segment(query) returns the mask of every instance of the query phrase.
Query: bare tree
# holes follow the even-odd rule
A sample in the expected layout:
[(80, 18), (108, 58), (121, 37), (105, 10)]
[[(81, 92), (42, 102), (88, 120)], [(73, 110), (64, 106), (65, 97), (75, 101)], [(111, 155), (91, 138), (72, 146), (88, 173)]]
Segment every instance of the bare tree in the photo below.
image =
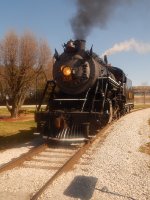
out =
[(51, 52), (47, 42), (43, 41), (38, 41), (34, 35), (30, 33), (25, 33), (20, 37), (14, 32), (9, 32), (0, 43), (0, 58), (1, 64), (4, 69), (2, 74), (1, 72), (1, 76), (5, 81), (5, 88), (10, 98), (11, 106), (9, 105), (7, 100), (7, 107), (11, 114), (11, 117), (17, 117), (22, 104), (23, 104), (26, 97), (27, 93), (31, 87), (36, 76), (41, 73), (41, 71), (45, 69), (50, 61), (51, 59)]

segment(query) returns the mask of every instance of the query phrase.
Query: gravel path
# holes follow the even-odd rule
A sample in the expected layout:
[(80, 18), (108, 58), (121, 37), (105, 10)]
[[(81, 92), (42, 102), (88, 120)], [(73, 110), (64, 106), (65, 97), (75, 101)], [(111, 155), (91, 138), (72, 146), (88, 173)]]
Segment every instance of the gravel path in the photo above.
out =
[(23, 154), (28, 152), (31, 149), (41, 143), (41, 139), (37, 138), (35, 139), (34, 139), (30, 142), (23, 143), (13, 148), (0, 152), (0, 166), (4, 165), (4, 164), (9, 162), (15, 158), (16, 158)]
[(115, 123), (110, 131), (109, 135), (106, 139), (103, 145), (98, 144), (94, 150), (88, 151), (86, 155), (83, 157), (78, 165), (76, 165), (74, 170), (64, 174), (53, 183), (45, 192), (41, 197), (40, 200), (69, 200), (73, 199), (90, 200), (88, 199), (97, 200), (150, 200), (150, 156), (139, 151), (140, 146), (150, 141), (150, 127), (148, 124), (148, 119), (150, 119), (150, 109), (135, 112), (125, 116)]

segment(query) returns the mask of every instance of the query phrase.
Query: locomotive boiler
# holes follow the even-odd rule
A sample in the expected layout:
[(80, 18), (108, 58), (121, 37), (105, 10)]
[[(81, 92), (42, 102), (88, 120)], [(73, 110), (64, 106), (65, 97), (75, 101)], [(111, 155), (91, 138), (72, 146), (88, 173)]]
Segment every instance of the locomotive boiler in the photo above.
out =
[[(96, 135), (97, 131), (106, 124), (130, 111), (133, 107), (133, 101), (132, 82), (127, 78), (125, 74), (120, 68), (114, 67), (108, 64), (106, 55), (104, 60), (94, 53), (92, 47), (89, 51), (85, 49), (85, 40), (70, 40), (63, 46), (64, 50), (60, 56), (56, 50), (54, 55), (55, 61), (53, 67), (53, 80), (47, 81), (40, 103), (35, 114), (35, 119), (37, 123), (37, 131), (48, 138), (58, 140), (86, 140)], [(47, 105), (44, 111), (40, 108), (46, 95), (47, 99)]]

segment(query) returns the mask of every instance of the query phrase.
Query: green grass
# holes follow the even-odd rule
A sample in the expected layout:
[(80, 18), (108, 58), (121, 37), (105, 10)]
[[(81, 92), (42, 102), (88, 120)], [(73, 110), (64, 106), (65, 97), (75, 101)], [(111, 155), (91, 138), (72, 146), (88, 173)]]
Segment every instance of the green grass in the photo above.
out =
[(32, 128), (30, 127), (35, 128), (35, 122), (33, 121), (14, 121), (16, 122), (12, 121), (12, 122), (3, 121), (1, 122), (0, 123), (0, 136), (6, 137), (12, 135), (16, 134), (22, 131), (27, 131), (28, 129), (28, 131)]
[(10, 148), (18, 144), (29, 141), (35, 137), (33, 134), (35, 131), (36, 124), (33, 120), (31, 121), (27, 121), (21, 122), (23, 121), (7, 122), (0, 122), (0, 150), (4, 150), (5, 149)]
[[(23, 111), (20, 118), (14, 120), (8, 119), (10, 116), (10, 114), (6, 107), (5, 108), (1, 107), (0, 108), (0, 119), (4, 119), (5, 120), (0, 120), (0, 150), (2, 150), (7, 149), (22, 143), (27, 142), (36, 137), (38, 137), (33, 135), (33, 134), (36, 130), (36, 124), (33, 119), (34, 114), (35, 110), (35, 106), (33, 107), (28, 106), (24, 106), (23, 105), (22, 110)], [(5, 119), (6, 117), (6, 121)]]

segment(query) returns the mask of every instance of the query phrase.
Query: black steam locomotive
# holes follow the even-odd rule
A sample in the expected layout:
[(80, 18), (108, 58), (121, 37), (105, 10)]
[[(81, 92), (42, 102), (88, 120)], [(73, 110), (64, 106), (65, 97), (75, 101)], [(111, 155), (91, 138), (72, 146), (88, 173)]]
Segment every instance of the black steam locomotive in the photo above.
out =
[[(132, 84), (121, 69), (112, 66), (107, 63), (107, 58), (105, 55), (103, 60), (93, 52), (92, 47), (89, 51), (85, 49), (85, 40), (74, 40), (76, 41), (69, 40), (64, 46), (64, 51), (60, 56), (56, 50), (54, 55), (55, 59), (53, 67), (53, 81), (47, 81), (43, 95), (40, 103), (35, 114), (35, 119), (37, 123), (37, 131), (49, 138), (59, 140), (79, 140), (88, 139), (94, 136), (101, 127), (115, 119), (116, 119), (128, 112), (133, 108), (133, 99)], [(46, 95), (48, 102), (45, 110), (44, 111), (40, 108)]]

